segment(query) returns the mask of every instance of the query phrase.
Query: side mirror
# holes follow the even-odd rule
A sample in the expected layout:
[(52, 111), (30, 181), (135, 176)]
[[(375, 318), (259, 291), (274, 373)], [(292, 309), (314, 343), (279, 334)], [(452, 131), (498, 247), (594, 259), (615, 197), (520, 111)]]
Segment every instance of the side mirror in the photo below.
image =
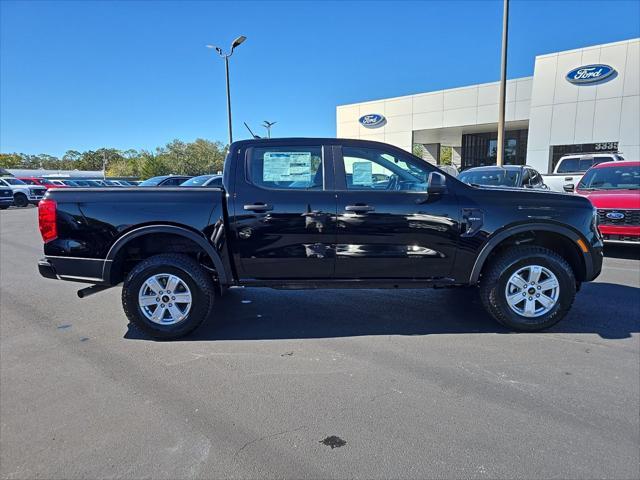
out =
[(428, 177), (427, 194), (443, 194), (446, 190), (446, 177), (440, 173), (436, 172), (431, 172)]
[(563, 187), (564, 191), (568, 193), (570, 193), (574, 192), (575, 188), (575, 185), (573, 184), (565, 184)]

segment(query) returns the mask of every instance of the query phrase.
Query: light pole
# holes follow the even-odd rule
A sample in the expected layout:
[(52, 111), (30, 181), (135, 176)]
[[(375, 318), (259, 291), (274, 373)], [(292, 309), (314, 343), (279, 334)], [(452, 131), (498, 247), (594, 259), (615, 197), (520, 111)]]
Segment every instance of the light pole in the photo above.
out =
[(263, 123), (263, 127), (267, 130), (268, 138), (271, 138), (271, 127), (277, 123), (278, 122), (270, 122), (265, 120)]
[(502, 166), (504, 162), (504, 144), (505, 122), (505, 107), (506, 85), (507, 57), (508, 29), (508, 22), (509, 0), (504, 0), (503, 11), (502, 47), (501, 60), (501, 76), (499, 92), (499, 113), (498, 126), (497, 149), (497, 166)]
[(230, 94), (229, 71), (229, 58), (233, 53), (234, 49), (246, 40), (246, 36), (238, 36), (232, 43), (229, 53), (224, 53), (221, 48), (211, 45), (206, 45), (207, 48), (214, 49), (220, 57), (224, 58), (225, 64), (226, 82), (227, 104), (228, 122), (229, 144), (230, 146), (233, 141), (232, 132), (232, 122), (231, 105)]

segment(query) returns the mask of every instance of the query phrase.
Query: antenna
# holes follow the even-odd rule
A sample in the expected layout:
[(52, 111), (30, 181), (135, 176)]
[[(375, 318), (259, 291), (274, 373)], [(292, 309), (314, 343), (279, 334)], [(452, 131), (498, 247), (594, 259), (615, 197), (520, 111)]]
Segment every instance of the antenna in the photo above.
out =
[(253, 132), (247, 124), (246, 122), (243, 122), (245, 126), (250, 133), (254, 139), (259, 139), (262, 138), (258, 136), (253, 133)]

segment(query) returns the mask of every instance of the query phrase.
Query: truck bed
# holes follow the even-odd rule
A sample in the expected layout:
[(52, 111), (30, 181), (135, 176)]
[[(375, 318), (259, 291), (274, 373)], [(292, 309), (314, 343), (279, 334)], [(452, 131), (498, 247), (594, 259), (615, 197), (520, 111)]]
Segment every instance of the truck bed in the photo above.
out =
[(137, 228), (157, 224), (181, 226), (205, 238), (213, 224), (224, 218), (224, 191), (219, 188), (196, 187), (190, 188), (171, 187), (167, 188), (145, 187), (125, 188), (83, 188), (49, 189), (44, 200), (54, 200), (57, 205), (57, 238), (44, 244), (45, 255), (53, 260), (55, 271), (61, 277), (65, 276), (67, 265), (71, 265), (65, 258), (82, 259), (85, 266), (83, 276), (96, 282), (103, 282), (102, 272), (110, 250), (117, 240)]

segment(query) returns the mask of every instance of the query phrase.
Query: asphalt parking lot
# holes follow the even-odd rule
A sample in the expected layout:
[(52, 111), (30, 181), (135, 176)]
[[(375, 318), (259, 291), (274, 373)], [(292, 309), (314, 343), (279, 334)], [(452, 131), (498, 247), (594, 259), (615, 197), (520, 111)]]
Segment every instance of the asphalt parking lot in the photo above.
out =
[(546, 333), (513, 335), (487, 317), (473, 293), (465, 290), (341, 291), (281, 291), (234, 288), (218, 305), (218, 319), (182, 342), (154, 342), (127, 328), (117, 287), (80, 301), (74, 292), (84, 285), (42, 279), (35, 265), (42, 252), (34, 208), (0, 211), (0, 474), (4, 478), (405, 478), (640, 478), (640, 249), (608, 248), (604, 272), (595, 283), (584, 285), (568, 318)]

